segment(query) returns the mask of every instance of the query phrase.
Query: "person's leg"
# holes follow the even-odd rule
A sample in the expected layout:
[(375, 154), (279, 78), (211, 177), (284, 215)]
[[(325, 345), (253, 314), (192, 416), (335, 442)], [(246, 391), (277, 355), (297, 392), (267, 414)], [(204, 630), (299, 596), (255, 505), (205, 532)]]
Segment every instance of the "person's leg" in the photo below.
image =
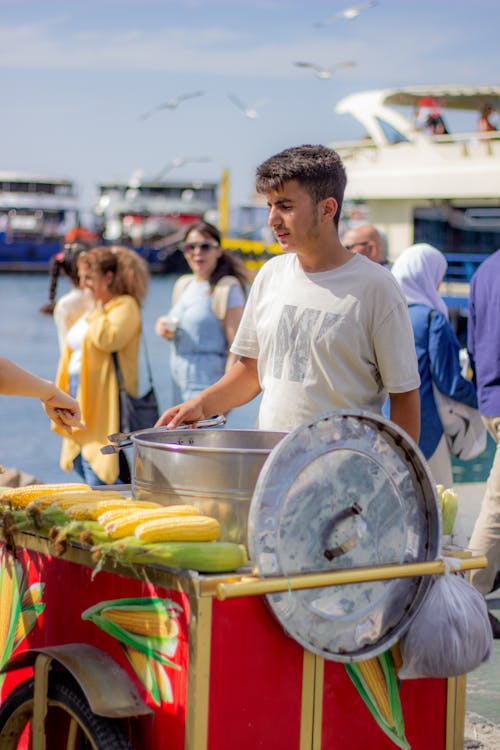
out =
[(487, 557), (488, 563), (487, 568), (472, 571), (470, 578), (472, 584), (484, 595), (488, 594), (492, 589), (500, 562), (500, 417), (484, 418), (488, 430), (496, 441), (496, 450), (493, 462), (487, 482), (485, 494), (483, 498), (479, 514), (476, 520), (469, 545), (474, 551)]

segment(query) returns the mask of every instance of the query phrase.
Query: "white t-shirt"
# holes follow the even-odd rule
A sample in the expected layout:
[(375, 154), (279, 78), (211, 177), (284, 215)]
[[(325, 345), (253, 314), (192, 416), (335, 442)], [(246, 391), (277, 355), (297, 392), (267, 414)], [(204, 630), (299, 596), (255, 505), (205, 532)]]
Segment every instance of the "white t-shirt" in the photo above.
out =
[(69, 375), (79, 375), (81, 371), (82, 353), (84, 339), (89, 326), (86, 316), (82, 316), (77, 321), (69, 330), (66, 337), (66, 342), (72, 351), (71, 352), (68, 368)]
[(65, 294), (57, 301), (53, 312), (53, 316), (56, 327), (60, 352), (64, 350), (67, 332), (73, 325), (86, 311), (88, 306), (81, 289), (74, 288)]
[(236, 355), (257, 359), (260, 385), (263, 391), (258, 422), (261, 429), (290, 431), (305, 422), (336, 409), (361, 409), (379, 413), (389, 392), (397, 393), (417, 389), (420, 384), (413, 334), (405, 300), (395, 279), (388, 270), (359, 254), (337, 269), (319, 273), (305, 273), (295, 254), (286, 254), (270, 260), (260, 270), (253, 283), (243, 316), (231, 349)]

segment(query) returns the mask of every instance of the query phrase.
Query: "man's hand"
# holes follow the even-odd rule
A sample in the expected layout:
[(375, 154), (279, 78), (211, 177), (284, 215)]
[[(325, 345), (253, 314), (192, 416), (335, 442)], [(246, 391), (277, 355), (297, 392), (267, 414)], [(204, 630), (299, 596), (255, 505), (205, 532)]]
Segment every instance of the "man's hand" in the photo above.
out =
[(156, 423), (155, 427), (166, 425), (169, 429), (173, 429), (187, 422), (195, 422), (210, 416), (205, 414), (200, 399), (196, 397), (188, 401), (167, 409), (160, 417)]

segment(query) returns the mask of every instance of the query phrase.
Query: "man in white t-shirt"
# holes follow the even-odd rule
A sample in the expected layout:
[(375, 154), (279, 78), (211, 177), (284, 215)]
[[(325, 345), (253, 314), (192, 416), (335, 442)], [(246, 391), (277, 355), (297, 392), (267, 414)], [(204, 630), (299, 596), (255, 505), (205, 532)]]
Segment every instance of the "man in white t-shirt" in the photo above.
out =
[(339, 240), (338, 225), (346, 181), (345, 171), (338, 153), (326, 147), (306, 145), (288, 149), (268, 159), (257, 170), (257, 191), (266, 195), (269, 212), (268, 222), (284, 253), (266, 263), (256, 276), (231, 351), (240, 357), (238, 362), (224, 377), (191, 400), (166, 410), (158, 422), (173, 428), (184, 422), (223, 413), (250, 400), (263, 391), (258, 425), (260, 429), (288, 431), (327, 412), (337, 409), (361, 409), (379, 413), (389, 393), (391, 398), (391, 418), (417, 442), (419, 435), (419, 378), (413, 335), (405, 300), (397, 283), (388, 270), (345, 248)]

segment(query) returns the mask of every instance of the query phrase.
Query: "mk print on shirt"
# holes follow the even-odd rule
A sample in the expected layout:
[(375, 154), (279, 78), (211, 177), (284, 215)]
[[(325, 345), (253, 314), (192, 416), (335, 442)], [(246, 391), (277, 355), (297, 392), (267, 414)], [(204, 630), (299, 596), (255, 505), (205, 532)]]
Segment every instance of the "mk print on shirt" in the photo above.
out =
[(271, 366), (272, 376), (277, 379), (283, 379), (294, 382), (304, 382), (309, 364), (312, 345), (317, 343), (327, 334), (331, 336), (333, 327), (342, 319), (341, 315), (309, 308), (305, 308), (298, 316), (297, 312), (298, 306), (285, 305), (282, 310), (275, 335)]

